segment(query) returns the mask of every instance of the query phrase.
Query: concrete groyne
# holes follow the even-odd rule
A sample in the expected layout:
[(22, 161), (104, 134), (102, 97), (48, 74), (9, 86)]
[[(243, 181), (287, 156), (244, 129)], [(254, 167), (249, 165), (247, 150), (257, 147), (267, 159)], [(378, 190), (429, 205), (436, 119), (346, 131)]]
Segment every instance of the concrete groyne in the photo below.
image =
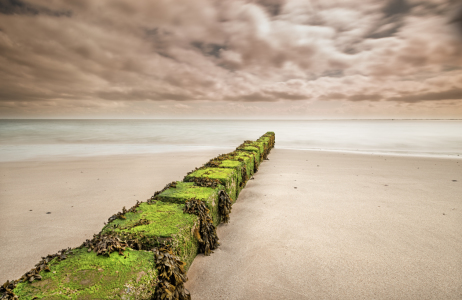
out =
[(219, 244), (215, 226), (228, 221), (232, 203), (236, 201), (241, 191), (274, 146), (275, 136), (273, 132), (268, 132), (255, 141), (246, 141), (230, 153), (221, 155), (212, 159), (201, 167), (187, 173), (183, 180), (167, 184), (163, 190), (157, 192), (145, 202), (141, 202), (110, 217), (107, 224), (90, 240), (85, 241), (80, 247), (72, 249), (63, 249), (59, 253), (45, 257), (32, 269), (17, 280), (7, 282), (0, 287), (0, 299), (162, 299), (189, 299), (189, 294), (184, 290), (183, 283), (187, 280), (186, 272), (197, 254), (210, 255)]

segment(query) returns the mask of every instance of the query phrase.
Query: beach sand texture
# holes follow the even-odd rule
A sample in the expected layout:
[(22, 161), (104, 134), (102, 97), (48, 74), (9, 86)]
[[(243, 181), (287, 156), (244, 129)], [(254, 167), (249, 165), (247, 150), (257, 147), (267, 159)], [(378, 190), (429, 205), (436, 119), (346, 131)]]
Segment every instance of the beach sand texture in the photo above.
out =
[[(273, 149), (268, 160), (260, 164), (260, 171), (248, 183), (233, 206), (230, 223), (217, 227), (221, 245), (211, 256), (198, 255), (189, 269), (187, 286), (194, 299), (462, 299), (462, 293), (462, 197), (462, 160), (354, 154)], [(226, 150), (216, 151), (76, 159), (72, 160), (1, 163), (0, 176), (0, 235), (0, 282), (18, 278), (44, 256), (66, 247), (75, 247), (101, 229), (105, 220), (123, 207), (130, 207), (138, 200), (145, 200), (170, 181), (182, 179), (187, 172)]]
[(209, 257), (197, 256), (188, 272), (189, 280), (186, 285), (194, 299), (462, 299), (462, 160), (409, 157), (401, 157), (273, 149), (268, 160), (262, 163), (259, 171), (242, 192), (233, 207), (230, 223), (219, 225), (218, 230), (221, 246)]

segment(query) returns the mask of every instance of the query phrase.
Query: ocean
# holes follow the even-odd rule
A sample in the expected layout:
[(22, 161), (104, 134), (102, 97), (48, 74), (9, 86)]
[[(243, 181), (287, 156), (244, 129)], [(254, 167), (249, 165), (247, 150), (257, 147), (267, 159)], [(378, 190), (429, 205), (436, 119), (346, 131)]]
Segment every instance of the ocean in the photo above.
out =
[(15, 161), (54, 158), (130, 154), (140, 154), (183, 151), (195, 151), (207, 149), (223, 149), (223, 153), (229, 152), (245, 140), (254, 140), (269, 130), (276, 133), (276, 148), (304, 150), (308, 151), (315, 150), (395, 155), (452, 157), (462, 156), (462, 120), (456, 120), (172, 120), (118, 120), (56, 120), (0, 120), (0, 161)]

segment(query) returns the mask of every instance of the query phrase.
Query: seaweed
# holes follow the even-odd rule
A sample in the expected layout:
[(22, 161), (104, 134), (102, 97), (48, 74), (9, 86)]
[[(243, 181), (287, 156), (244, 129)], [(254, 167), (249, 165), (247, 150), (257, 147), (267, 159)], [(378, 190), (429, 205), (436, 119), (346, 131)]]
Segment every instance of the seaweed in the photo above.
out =
[(152, 300), (190, 300), (191, 297), (188, 291), (184, 288), (184, 284), (188, 279), (184, 268), (186, 264), (173, 254), (171, 246), (167, 245), (161, 245), (153, 250), (156, 266), (158, 273), (158, 283)]
[(231, 211), (231, 200), (229, 196), (226, 192), (222, 190), (222, 191), (219, 192), (219, 211), (220, 217), (223, 223), (228, 223), (230, 219), (229, 213), (230, 215)]
[(246, 140), (240, 145), (236, 148), (236, 150), (240, 150), (247, 151), (255, 152), (254, 169), (254, 173), (258, 172), (258, 166), (262, 159), (262, 152), (261, 152), (259, 147), (254, 144), (257, 142)]
[(163, 237), (147, 237), (141, 232), (135, 235), (134, 233), (121, 231), (117, 232), (114, 231), (115, 228), (122, 230), (128, 229), (144, 225), (149, 225), (151, 222), (145, 219), (140, 219), (139, 221), (129, 226), (125, 226), (121, 227), (117, 224), (113, 226), (112, 230), (95, 234), (91, 240), (87, 240), (78, 248), (88, 248), (88, 252), (94, 251), (99, 255), (104, 255), (108, 256), (113, 252), (117, 251), (119, 255), (123, 255), (123, 251), (128, 247), (137, 250), (144, 250), (151, 251), (152, 249), (168, 239)]
[(273, 147), (274, 149), (275, 140), (275, 136), (273, 132), (267, 132), (258, 139), (257, 142), (262, 142), (264, 146), (263, 154), (263, 158), (264, 160), (268, 160), (268, 157), (267, 157), (270, 152)]
[[(233, 202), (236, 200), (239, 192), (239, 185), (238, 187), (240, 173), (234, 168), (213, 168), (208, 167), (199, 169), (188, 175), (184, 177), (183, 182), (194, 182), (198, 185), (215, 188), (219, 185), (223, 185), (225, 190), (230, 196)], [(194, 178), (207, 178), (205, 179), (196, 179)]]
[[(233, 153), (231, 153), (227, 155), (221, 155), (218, 157), (211, 160), (202, 167), (202, 168), (206, 168), (210, 167), (215, 168), (234, 168), (238, 170), (240, 170), (242, 179), (240, 183), (239, 184), (239, 188), (242, 189), (244, 188), (246, 183), (248, 180), (247, 167), (242, 158), (235, 158), (236, 155), (230, 155)], [(234, 162), (238, 164), (237, 166), (232, 166), (232, 167), (224, 165), (225, 160), (226, 161), (230, 161)]]
[(198, 239), (199, 243), (199, 252), (204, 254), (208, 256), (219, 246), (217, 233), (216, 232), (216, 228), (213, 224), (209, 209), (206, 207), (205, 203), (200, 200), (193, 198), (185, 203), (184, 213), (194, 214), (198, 216), (200, 221), (199, 229), (196, 228), (194, 231), (194, 236)]
[(19, 299), (17, 295), (15, 295), (13, 291), (16, 286), (17, 282), (16, 280), (12, 280), (12, 281), (7, 280), (1, 287), (0, 285), (0, 299), (5, 300), (3, 299), (8, 300)]
[(241, 174), (242, 178), (242, 181), (240, 187), (242, 190), (245, 186), (245, 185), (249, 178), (248, 179), (247, 170), (247, 166), (244, 164), (241, 171), (242, 175)]
[[(193, 183), (197, 186), (204, 187), (208, 187), (215, 188), (222, 183), (217, 179), (213, 179), (206, 177), (194, 177), (189, 179), (189, 182), (195, 182)], [(195, 170), (188, 173), (188, 175), (199, 169), (196, 168)]]
[(123, 209), (122, 207), (122, 212), (117, 212), (119, 213), (115, 214), (108, 219), (108, 222), (110, 222), (117, 219), (126, 219), (125, 216), (126, 213), (129, 212), (136, 212), (136, 210), (142, 202), (141, 202), (137, 200), (137, 203), (129, 209), (127, 210), (124, 205)]
[(55, 257), (59, 261), (66, 259), (68, 254), (72, 254), (72, 250), (70, 248), (66, 248), (59, 251), (55, 254), (45, 256), (47, 257), (42, 257), (41, 261), (35, 265), (35, 268), (33, 268), (22, 276), (20, 279), (5, 282), (0, 288), (0, 300), (9, 299), (18, 299), (18, 298), (13, 291), (17, 284), (23, 282), (27, 282), (27, 281), (31, 283), (35, 280), (40, 280), (43, 278), (40, 274), (41, 271), (45, 271), (50, 272), (49, 264)]
[(79, 247), (81, 248), (85, 247), (88, 248), (88, 252), (94, 251), (99, 255), (104, 255), (109, 256), (113, 252), (118, 251), (119, 255), (123, 255), (123, 252), (126, 248), (129, 245), (117, 235), (113, 233), (103, 234), (99, 233), (99, 234), (94, 235), (92, 240), (87, 240)]
[(155, 192), (153, 196), (147, 201), (149, 203), (153, 201), (153, 200), (157, 200), (157, 196), (166, 190), (170, 188), (176, 188), (177, 182), (175, 181), (172, 182), (167, 184), (162, 190)]

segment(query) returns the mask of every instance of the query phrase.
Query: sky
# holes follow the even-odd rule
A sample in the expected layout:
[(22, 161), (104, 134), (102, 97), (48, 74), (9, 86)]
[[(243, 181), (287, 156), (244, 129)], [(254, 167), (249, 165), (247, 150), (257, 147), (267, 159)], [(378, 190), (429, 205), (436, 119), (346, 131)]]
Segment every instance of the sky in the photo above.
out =
[(272, 119), (427, 118), (462, 118), (462, 6), (460, 0), (262, 0), (255, 1), (223, 0), (97, 0), (0, 0), (0, 118), (253, 118)]

